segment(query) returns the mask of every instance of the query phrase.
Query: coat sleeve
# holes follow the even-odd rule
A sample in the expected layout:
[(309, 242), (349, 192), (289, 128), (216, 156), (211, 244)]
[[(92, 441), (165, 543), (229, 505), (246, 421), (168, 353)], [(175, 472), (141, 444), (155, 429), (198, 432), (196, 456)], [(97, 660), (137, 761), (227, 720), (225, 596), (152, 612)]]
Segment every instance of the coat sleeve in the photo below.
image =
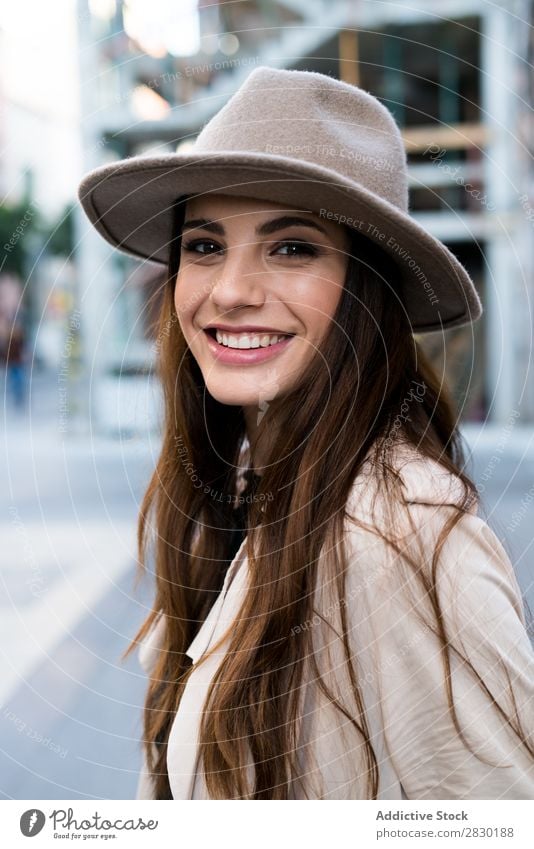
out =
[[(146, 674), (150, 676), (157, 658), (158, 647), (162, 636), (162, 632), (164, 624), (163, 616), (160, 615), (139, 647), (138, 654), (140, 664)], [(136, 792), (136, 799), (154, 799), (154, 789), (151, 775), (148, 771), (147, 766), (146, 755), (143, 746), (142, 755), (142, 762)]]
[[(413, 573), (385, 543), (373, 543), (350, 571), (365, 606), (358, 605), (358, 621), (353, 623), (354, 650), (361, 653), (366, 668), (373, 669), (385, 748), (408, 799), (534, 799), (534, 664), (534, 652), (527, 630), (520, 590), (510, 560), (495, 534), (483, 520), (471, 512), (463, 516), (443, 546), (436, 579), (443, 620), (450, 645), (461, 650), (483, 679), (485, 685), (508, 716), (518, 715), (531, 750), (527, 750), (464, 662), (450, 650), (452, 692), (461, 730), (479, 757), (469, 751), (457, 731), (448, 704), (444, 666), (441, 659), (440, 641), (427, 624), (434, 618), (428, 595), (420, 586)], [(445, 505), (415, 504), (409, 505), (425, 553), (431, 560), (438, 532), (452, 508)], [(362, 581), (364, 561), (366, 570), (377, 572), (377, 580)]]

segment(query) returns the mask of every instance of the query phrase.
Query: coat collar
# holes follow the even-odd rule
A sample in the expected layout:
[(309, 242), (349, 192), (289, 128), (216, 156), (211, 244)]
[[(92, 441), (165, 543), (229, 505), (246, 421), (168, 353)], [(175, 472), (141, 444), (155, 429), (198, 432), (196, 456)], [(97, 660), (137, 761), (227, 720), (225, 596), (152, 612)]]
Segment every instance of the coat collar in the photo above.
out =
[[(449, 504), (457, 504), (463, 492), (463, 487), (458, 477), (452, 474), (436, 461), (426, 457), (413, 445), (399, 441), (396, 445), (393, 457), (393, 465), (399, 472), (406, 501), (410, 503)], [(226, 573), (221, 591), (208, 616), (187, 650), (186, 654), (195, 662), (202, 655), (215, 633), (223, 601), (231, 582), (246, 560), (246, 535)], [(365, 456), (360, 472), (353, 483), (349, 499), (349, 505), (365, 518), (369, 518), (369, 506), (370, 496), (374, 491), (373, 484), (377, 477), (372, 473), (375, 466), (374, 446), (371, 446)], [(163, 617), (160, 615), (145, 641), (141, 643), (138, 656), (143, 669), (149, 674), (155, 661), (163, 626)]]
[[(458, 504), (464, 492), (461, 480), (436, 461), (425, 456), (414, 446), (409, 443), (397, 442), (393, 456), (393, 466), (399, 473), (406, 503)], [(222, 588), (206, 619), (185, 653), (195, 662), (204, 654), (209, 645), (214, 644), (231, 625), (234, 616), (238, 611), (244, 596), (247, 557), (246, 552), (247, 535), (245, 536), (226, 573)], [(370, 505), (370, 496), (374, 495), (376, 478), (373, 474), (375, 458), (372, 445), (364, 459), (361, 470), (354, 482), (349, 499), (350, 507), (356, 507), (356, 512), (367, 521), (371, 518)], [(223, 606), (225, 610), (224, 620), (220, 619)]]
[[(203, 655), (209, 644), (216, 642), (233, 620), (233, 615), (229, 618), (227, 611), (231, 614), (237, 613), (238, 605), (233, 603), (243, 588), (243, 579), (246, 570), (240, 568), (246, 560), (246, 545), (247, 537), (245, 536), (226, 573), (221, 590), (197, 634), (185, 653), (195, 663)], [(224, 605), (225, 611), (224, 620), (220, 616)]]

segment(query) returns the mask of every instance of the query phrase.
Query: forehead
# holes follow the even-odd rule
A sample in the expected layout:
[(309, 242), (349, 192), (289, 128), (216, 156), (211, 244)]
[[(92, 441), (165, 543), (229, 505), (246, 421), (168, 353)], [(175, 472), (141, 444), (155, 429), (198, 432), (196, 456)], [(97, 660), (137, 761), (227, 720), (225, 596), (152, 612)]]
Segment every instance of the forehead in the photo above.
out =
[(318, 217), (314, 212), (297, 207), (293, 207), (273, 201), (247, 197), (212, 193), (189, 198), (186, 203), (186, 210), (190, 213), (211, 214), (215, 211), (222, 211), (228, 214), (239, 212), (255, 213), (259, 215), (274, 212), (298, 212), (304, 217)]
[(334, 221), (323, 218), (313, 211), (298, 207), (263, 199), (213, 193), (190, 198), (186, 201), (185, 210), (185, 219), (202, 218), (219, 221), (225, 225), (224, 218), (228, 219), (227, 226), (235, 225), (242, 226), (255, 226), (260, 222), (274, 217), (287, 215), (313, 221), (320, 225), (327, 235), (337, 242), (346, 240), (348, 236), (348, 229)]

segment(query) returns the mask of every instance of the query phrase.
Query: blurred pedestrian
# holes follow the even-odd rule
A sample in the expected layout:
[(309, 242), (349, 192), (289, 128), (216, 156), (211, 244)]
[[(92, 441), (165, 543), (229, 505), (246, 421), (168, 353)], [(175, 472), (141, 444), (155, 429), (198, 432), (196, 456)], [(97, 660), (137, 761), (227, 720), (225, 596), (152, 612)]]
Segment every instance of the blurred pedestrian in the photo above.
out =
[(7, 347), (6, 356), (6, 383), (7, 391), (16, 409), (22, 410), (26, 407), (27, 393), (26, 364), (25, 361), (25, 338), (23, 328), (21, 322), (15, 322), (12, 328)]

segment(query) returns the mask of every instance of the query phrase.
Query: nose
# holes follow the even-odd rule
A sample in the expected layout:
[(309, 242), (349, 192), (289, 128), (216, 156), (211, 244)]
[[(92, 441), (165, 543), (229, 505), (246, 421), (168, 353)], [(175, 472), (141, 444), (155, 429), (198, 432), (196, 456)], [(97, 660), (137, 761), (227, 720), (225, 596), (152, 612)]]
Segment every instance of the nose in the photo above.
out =
[(265, 301), (264, 271), (255, 268), (255, 262), (253, 256), (252, 245), (244, 246), (228, 248), (222, 264), (218, 265), (216, 276), (209, 297), (216, 307), (225, 312), (241, 306), (261, 306)]

